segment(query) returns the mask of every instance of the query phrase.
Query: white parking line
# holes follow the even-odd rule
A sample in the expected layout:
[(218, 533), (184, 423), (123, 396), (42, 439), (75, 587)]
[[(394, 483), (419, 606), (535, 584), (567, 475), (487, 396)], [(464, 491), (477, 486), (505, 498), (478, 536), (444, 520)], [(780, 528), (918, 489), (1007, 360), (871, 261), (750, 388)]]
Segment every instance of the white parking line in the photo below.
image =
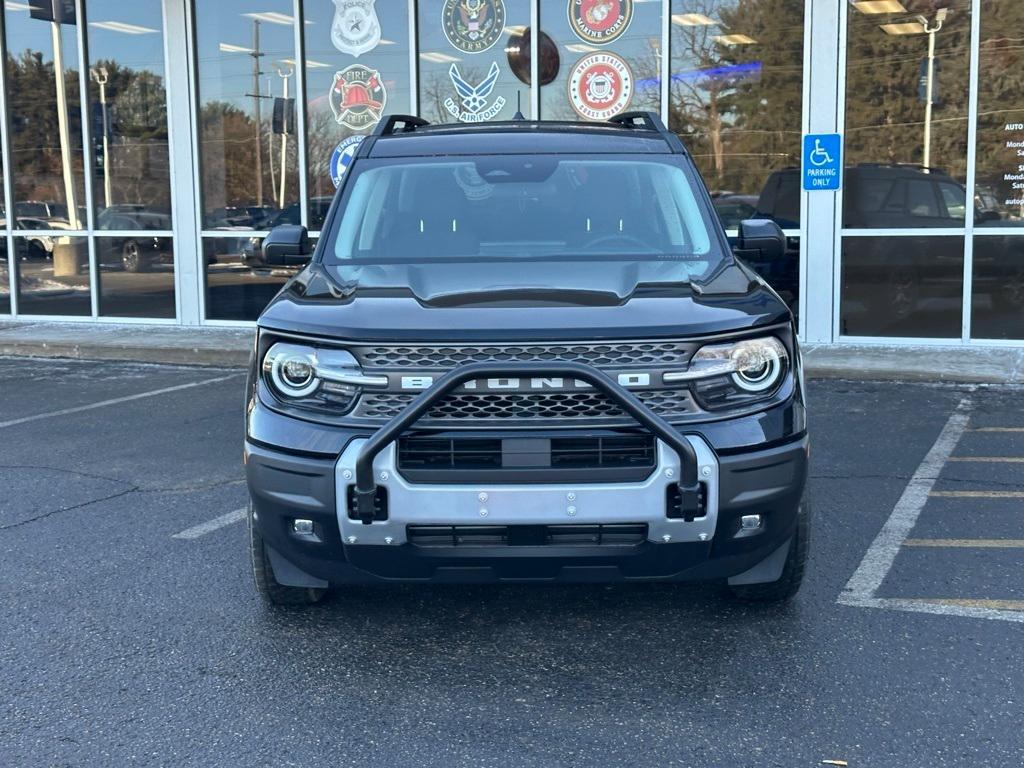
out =
[(172, 538), (178, 539), (191, 540), (198, 538), (214, 531), (245, 519), (247, 514), (247, 508), (243, 507), (232, 511), (212, 519), (206, 522), (186, 529), (178, 533), (172, 535)]
[(86, 405), (58, 410), (1, 422), (0, 428), (9, 427), (43, 419), (57, 417), (100, 408), (140, 399), (148, 398), (196, 387), (220, 382), (243, 375), (240, 371), (228, 375), (185, 384), (168, 387), (118, 398), (101, 401)]
[(941, 470), (955, 448), (968, 423), (971, 402), (965, 397), (950, 417), (936, 441), (912, 477), (885, 524), (837, 600), (841, 604), (858, 607), (880, 608), (904, 611), (1010, 621), (1024, 624), (1024, 612), (945, 601), (926, 602), (911, 599), (883, 598), (874, 596), (892, 566), (899, 551), (906, 541), (928, 499)]

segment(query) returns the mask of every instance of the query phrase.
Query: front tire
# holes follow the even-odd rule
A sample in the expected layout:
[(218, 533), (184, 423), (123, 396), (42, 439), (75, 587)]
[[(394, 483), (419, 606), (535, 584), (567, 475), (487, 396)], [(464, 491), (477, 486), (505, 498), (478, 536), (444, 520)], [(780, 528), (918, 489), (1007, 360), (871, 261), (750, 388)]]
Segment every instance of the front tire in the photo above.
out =
[(810, 504), (806, 500), (801, 503), (797, 516), (797, 525), (780, 578), (773, 582), (758, 584), (729, 585), (733, 595), (742, 600), (752, 602), (781, 602), (790, 600), (797, 594), (803, 580), (810, 539)]
[(133, 240), (129, 240), (122, 246), (122, 266), (125, 271), (131, 273), (137, 273), (144, 270), (143, 258), (139, 244)]
[(309, 605), (319, 602), (326, 592), (325, 588), (295, 587), (279, 584), (275, 578), (264, 540), (255, 527), (253, 509), (250, 502), (248, 510), (248, 528), (252, 568), (257, 592), (266, 604), (274, 606), (294, 606)]

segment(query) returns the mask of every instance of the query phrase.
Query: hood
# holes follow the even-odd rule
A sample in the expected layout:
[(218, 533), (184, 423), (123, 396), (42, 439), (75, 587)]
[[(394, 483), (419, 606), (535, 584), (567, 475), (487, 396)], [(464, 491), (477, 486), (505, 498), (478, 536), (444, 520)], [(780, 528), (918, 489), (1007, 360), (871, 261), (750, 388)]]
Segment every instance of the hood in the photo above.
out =
[(701, 336), (787, 322), (792, 318), (786, 306), (763, 281), (744, 272), (743, 291), (736, 290), (736, 274), (724, 290), (708, 290), (720, 280), (692, 286), (685, 282), (665, 282), (677, 264), (624, 262), (590, 271), (580, 264), (544, 265), (543, 282), (512, 274), (492, 274), (484, 281), (459, 264), (404, 265), (399, 269), (371, 266), (336, 269), (313, 263), (290, 281), (260, 315), (259, 326), (282, 331), (361, 341), (465, 341), (479, 339), (502, 341), (680, 337)]

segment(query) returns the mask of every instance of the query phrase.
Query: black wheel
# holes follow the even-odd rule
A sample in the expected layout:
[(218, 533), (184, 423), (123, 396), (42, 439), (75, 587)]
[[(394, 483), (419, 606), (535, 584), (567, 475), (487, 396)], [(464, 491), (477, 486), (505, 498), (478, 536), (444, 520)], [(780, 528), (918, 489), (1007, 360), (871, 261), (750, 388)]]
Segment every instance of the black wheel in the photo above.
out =
[(993, 304), (998, 311), (1018, 311), (1024, 307), (1024, 267), (1017, 267), (1014, 271), (1006, 275), (993, 293)]
[(33, 260), (45, 260), (50, 255), (42, 245), (31, 240), (28, 245), (27, 254), (28, 259)]
[(781, 576), (777, 581), (759, 584), (731, 585), (730, 588), (735, 596), (742, 600), (757, 602), (779, 602), (788, 600), (795, 596), (802, 583), (809, 546), (810, 530), (810, 505), (806, 500), (799, 506), (796, 531), (791, 541), (789, 550)]
[(143, 267), (143, 259), (140, 248), (137, 242), (133, 240), (127, 240), (122, 247), (122, 263), (123, 267), (126, 272), (135, 273), (142, 271)]
[(248, 527), (251, 559), (255, 584), (257, 591), (264, 602), (270, 605), (285, 606), (309, 605), (320, 601), (327, 590), (320, 588), (296, 587), (280, 585), (275, 578), (264, 541), (254, 526), (252, 507), (250, 503), (248, 514)]

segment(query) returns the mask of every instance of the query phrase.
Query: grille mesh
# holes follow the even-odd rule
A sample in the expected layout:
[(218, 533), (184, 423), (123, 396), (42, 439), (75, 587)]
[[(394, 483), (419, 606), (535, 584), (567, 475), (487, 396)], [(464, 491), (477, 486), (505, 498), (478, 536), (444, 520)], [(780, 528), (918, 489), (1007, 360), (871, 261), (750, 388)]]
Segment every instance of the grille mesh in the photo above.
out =
[(425, 346), (421, 345), (395, 346), (362, 346), (350, 348), (366, 370), (416, 369), (422, 371), (448, 370), (462, 364), (474, 362), (533, 362), (572, 361), (586, 363), (597, 367), (646, 366), (673, 366), (685, 364), (693, 350), (690, 345), (676, 341), (659, 342), (631, 342), (567, 344), (480, 345)]
[[(633, 421), (619, 407), (598, 392), (534, 393), (455, 393), (437, 404), (421, 422), (457, 422), (463, 424), (469, 421), (490, 420), (504, 422), (520, 420), (601, 419)], [(693, 411), (693, 407), (689, 392), (683, 389), (634, 392), (637, 396), (657, 414), (666, 418), (678, 417)], [(365, 393), (361, 398), (355, 414), (362, 418), (381, 419), (391, 418), (414, 399), (417, 395), (394, 393)]]

